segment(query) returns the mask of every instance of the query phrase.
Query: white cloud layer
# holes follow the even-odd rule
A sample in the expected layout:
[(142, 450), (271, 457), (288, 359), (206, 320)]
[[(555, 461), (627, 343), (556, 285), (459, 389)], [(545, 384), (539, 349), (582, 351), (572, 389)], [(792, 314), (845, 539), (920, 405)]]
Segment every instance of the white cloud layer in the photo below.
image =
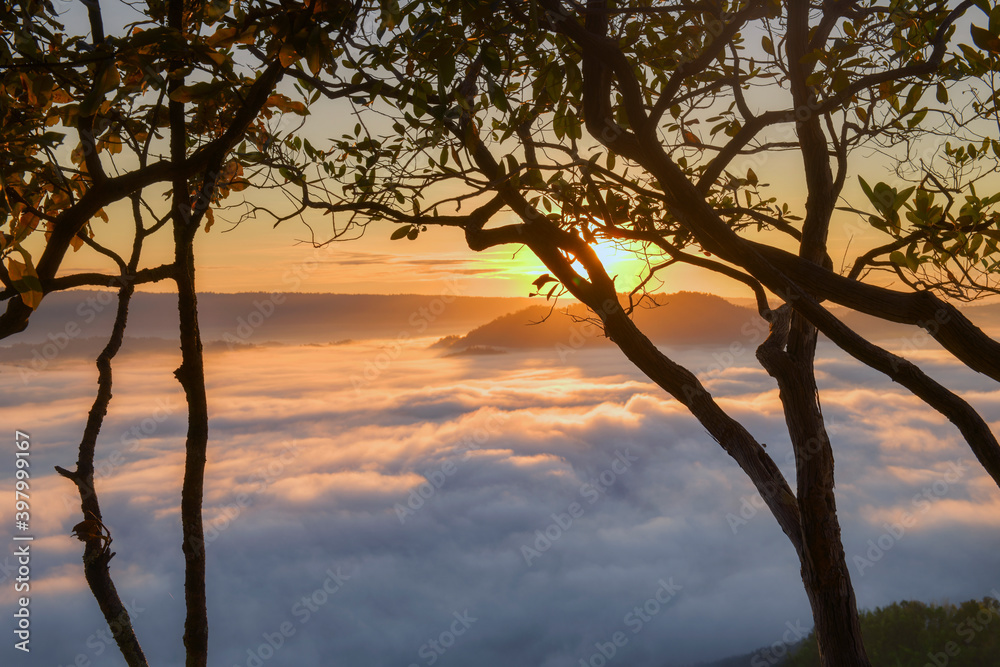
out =
[[(750, 650), (780, 639), (788, 621), (812, 625), (794, 552), (737, 467), (683, 408), (637, 374), (616, 350), (578, 350), (564, 363), (546, 349), (486, 357), (438, 358), (420, 338), (394, 353), (373, 378), (356, 381), (392, 341), (370, 341), (329, 347), (277, 346), (209, 353), (207, 361), (212, 421), (206, 497), (212, 665), (303, 665), (388, 666), (441, 665), (576, 667), (623, 631), (615, 660), (631, 667), (666, 667)], [(821, 364), (824, 408), (836, 443), (839, 515), (860, 605), (870, 607), (901, 599), (963, 600), (998, 589), (1000, 495), (949, 423), (896, 386), (826, 347)], [(117, 553), (111, 568), (148, 653), (157, 665), (182, 665), (183, 585), (179, 508), (184, 422), (181, 393), (170, 375), (178, 360), (171, 343), (159, 351), (125, 355), (115, 363), (115, 396), (98, 450), (99, 492)], [(72, 466), (97, 374), (90, 363), (66, 357), (2, 396), (2, 423), (32, 433), (34, 554), (32, 576), (33, 664), (70, 665), (81, 655), (94, 666), (125, 664), (101, 634), (104, 624), (83, 579), (79, 544), (68, 535), (80, 512), (70, 484), (52, 472), (52, 465)], [(748, 353), (705, 377), (722, 404), (764, 443), (788, 476), (793, 473), (776, 390)], [(998, 427), (1000, 392), (964, 369), (927, 357), (931, 374), (960, 391)], [(677, 349), (677, 357), (695, 368), (710, 368), (712, 354)], [(7, 619), (15, 601), (8, 574), (0, 589), (0, 608)], [(4, 462), (0, 489), (12, 487), (11, 463)], [(0, 521), (12, 523), (12, 503), (0, 504)], [(0, 651), (6, 664), (16, 656), (8, 641)], [(908, 517), (902, 535), (888, 530)]]

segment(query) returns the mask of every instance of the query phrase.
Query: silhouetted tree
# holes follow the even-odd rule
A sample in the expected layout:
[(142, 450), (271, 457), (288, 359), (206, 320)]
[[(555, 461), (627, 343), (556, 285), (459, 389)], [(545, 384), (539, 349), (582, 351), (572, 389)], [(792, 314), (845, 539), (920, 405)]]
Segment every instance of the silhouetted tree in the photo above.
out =
[[(402, 223), (392, 238), (415, 238), (431, 225), (460, 227), (474, 251), (505, 245), (526, 245), (551, 271), (534, 283), (553, 297), (561, 289), (588, 305), (631, 362), (690, 411), (749, 476), (797, 552), (815, 623), (823, 666), (868, 666), (836, 510), (833, 449), (821, 411), (814, 364), (819, 331), (861, 362), (899, 383), (955, 424), (992, 478), (1000, 484), (1000, 447), (986, 422), (969, 404), (911, 362), (876, 345), (845, 325), (822, 304), (827, 300), (886, 320), (920, 326), (959, 361), (1000, 381), (1000, 347), (950, 303), (996, 292), (999, 194), (980, 195), (997, 166), (996, 95), (989, 83), (998, 70), (1000, 10), (988, 2), (837, 0), (642, 1), (497, 0), (489, 2), (382, 3), (382, 18), (358, 30), (334, 80), (297, 73), (300, 83), (332, 96), (347, 81), (368, 87), (351, 108), (358, 121), (328, 158), (302, 162), (293, 179), (303, 190), (293, 216), (313, 208), (340, 217), (345, 227), (376, 219)], [(659, 350), (630, 319), (634, 292), (625, 303), (592, 246), (600, 240), (630, 244), (650, 260), (645, 283), (667, 266), (683, 262), (715, 271), (749, 287), (771, 331), (756, 357), (777, 383), (796, 463), (795, 493), (758, 440), (718, 404), (695, 375)], [(861, 151), (882, 155), (897, 184), (860, 182), (868, 201), (846, 209), (886, 237), (837, 271), (827, 241), (845, 185)], [(774, 156), (794, 152), (801, 169), (802, 202), (779, 203), (768, 184), (789, 181), (788, 163)], [(875, 282), (888, 274), (896, 283), (891, 289)], [(309, 166), (318, 168), (317, 178), (303, 178)]]
[[(996, 291), (998, 196), (978, 194), (973, 185), (997, 170), (996, 97), (988, 82), (998, 67), (1000, 11), (988, 2), (748, 0), (640, 2), (533, 0), (398, 2), (149, 2), (143, 21), (117, 36), (105, 35), (99, 3), (89, 1), (90, 37), (67, 34), (48, 1), (5, 4), (0, 56), (2, 141), (9, 158), (0, 168), (8, 233), (3, 236), (5, 313), (0, 318), (0, 337), (21, 331), (46, 292), (81, 285), (122, 285), (114, 334), (98, 360), (100, 384), (74, 471), (61, 470), (80, 490), (84, 515), (75, 533), (85, 541), (85, 570), (94, 592), (130, 665), (146, 664), (130, 626), (114, 615), (120, 604), (106, 573), (111, 556), (93, 482), (93, 446), (111, 395), (111, 360), (120, 345), (132, 286), (170, 277), (178, 286), (183, 361), (177, 373), (188, 400), (189, 425), (182, 507), (188, 617), (184, 634), (189, 666), (208, 663), (201, 500), (207, 440), (207, 415), (195, 286), (194, 233), (227, 195), (251, 185), (295, 194), (295, 205), (277, 219), (318, 211), (333, 214), (333, 239), (373, 219), (401, 222), (393, 238), (415, 238), (431, 224), (460, 227), (474, 251), (507, 244), (526, 245), (552, 272), (535, 282), (552, 297), (561, 288), (587, 305), (634, 365), (690, 410), (754, 483), (799, 556), (823, 666), (868, 666), (835, 507), (833, 449), (823, 421), (814, 369), (818, 331), (859, 360), (898, 382), (954, 423), (990, 475), (1000, 484), (1000, 448), (988, 425), (970, 405), (907, 360), (865, 340), (822, 306), (828, 300), (887, 320), (921, 326), (960, 362), (1000, 380), (1000, 348), (950, 303)], [(668, 265), (688, 262), (746, 284), (772, 331), (756, 354), (778, 386), (796, 462), (796, 492), (754, 435), (724, 411), (693, 373), (657, 349), (630, 317), (635, 292), (624, 301), (591, 245), (600, 239), (632, 244), (650, 259), (647, 281)], [(869, 202), (851, 207), (886, 238), (837, 272), (827, 244), (835, 210), (859, 148), (881, 152), (899, 168), (898, 184), (861, 184)], [(351, 134), (320, 147), (267, 121), (276, 114), (305, 115), (319, 97), (358, 120)], [(132, 249), (127, 260), (92, 236), (91, 221), (121, 200), (131, 202)], [(79, 245), (114, 259), (117, 274), (56, 275), (68, 250)], [(794, 152), (802, 165), (803, 203), (778, 203), (764, 183), (788, 179), (774, 154)], [(168, 225), (173, 229), (174, 262), (158, 267), (141, 266), (143, 240)], [(37, 261), (27, 249), (43, 223), (49, 232)], [(57, 160), (57, 147), (77, 145), (68, 164)], [(282, 82), (293, 82), (302, 102), (277, 91)], [(170, 208), (157, 207), (149, 193), (170, 195)], [(893, 289), (872, 282), (887, 272), (898, 282)], [(973, 17), (969, 40), (956, 32)], [(972, 103), (956, 103), (960, 92), (972, 93)]]
[[(122, 344), (131, 296), (137, 284), (171, 278), (177, 285), (182, 363), (175, 373), (187, 397), (188, 427), (181, 503), (186, 609), (184, 640), (188, 667), (208, 665), (208, 631), (202, 503), (208, 440), (208, 415), (195, 278), (194, 240), (197, 229), (213, 224), (212, 207), (248, 184), (240, 157), (287, 138), (277, 121), (283, 114), (304, 115), (307, 107), (276, 89), (289, 70), (303, 62), (315, 74), (334, 67), (334, 52), (354, 25), (355, 5), (348, 1), (252, 2), (166, 0), (132, 5), (142, 16), (117, 34), (107, 34), (100, 2), (86, 0), (90, 35), (67, 31), (50, 0), (3, 2), (0, 20), (0, 141), (5, 158), (0, 165), (0, 221), (10, 226), (0, 239), (0, 277), (6, 309), (0, 317), (0, 338), (22, 331), (47, 292), (87, 285), (118, 288), (118, 308), (111, 338), (98, 358), (99, 388), (82, 437), (76, 469), (56, 468), (79, 489), (83, 519), (73, 531), (85, 544), (83, 558), (86, 577), (127, 663), (132, 667), (148, 664), (110, 575), (112, 535), (104, 525), (94, 478), (95, 447), (112, 395), (112, 360)], [(69, 249), (96, 252), (116, 264), (115, 274), (84, 273), (56, 276)], [(143, 243), (168, 226), (172, 231), (174, 260), (166, 265), (142, 267)], [(123, 232), (98, 233), (92, 223), (98, 217), (111, 224)], [(113, 248), (130, 235), (132, 247), (124, 257)], [(43, 252), (34, 258), (29, 250), (44, 232)], [(166, 193), (170, 205), (158, 204)]]

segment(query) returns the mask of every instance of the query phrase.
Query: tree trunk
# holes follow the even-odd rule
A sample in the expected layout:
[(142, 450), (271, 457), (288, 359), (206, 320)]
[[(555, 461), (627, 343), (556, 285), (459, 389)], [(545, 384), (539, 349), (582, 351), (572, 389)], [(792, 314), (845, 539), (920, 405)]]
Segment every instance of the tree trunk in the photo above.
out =
[[(779, 469), (763, 448), (744, 427), (722, 410), (693, 373), (669, 359), (638, 329), (621, 306), (612, 286), (597, 287), (573, 280), (563, 255), (551, 251), (526, 233), (528, 245), (569, 289), (601, 318), (607, 334), (637, 368), (685, 406), (736, 461), (752, 481), (799, 555), (803, 583), (812, 608), (817, 639), (824, 667), (871, 667), (861, 637), (856, 603), (842, 544), (833, 488), (833, 455), (821, 414), (813, 366), (818, 330), (797, 313), (791, 330), (791, 309), (786, 305), (771, 313), (771, 335), (757, 352), (766, 369), (776, 377), (797, 462), (798, 497), (793, 495)], [(792, 345), (785, 349), (792, 332)]]
[(605, 300), (603, 304), (587, 303), (602, 319), (607, 333), (633, 364), (658, 385), (688, 408), (710, 434), (737, 462), (750, 479), (796, 550), (801, 556), (802, 539), (795, 497), (777, 466), (765, 450), (742, 425), (731, 417), (719, 406), (693, 373), (669, 359), (638, 329), (616, 300)]
[(122, 345), (130, 301), (135, 287), (127, 281), (119, 291), (116, 317), (110, 339), (98, 357), (96, 364), (99, 372), (97, 396), (91, 409), (80, 445), (76, 468), (73, 472), (56, 465), (56, 472), (76, 484), (81, 500), (81, 509), (84, 522), (91, 522), (92, 529), (77, 533), (85, 543), (83, 558), (85, 577), (127, 665), (131, 667), (146, 667), (148, 663), (134, 630), (130, 616), (117, 591), (109, 569), (110, 562), (115, 553), (110, 550), (111, 537), (103, 523), (103, 517), (94, 481), (94, 461), (97, 441), (112, 397), (112, 360)]
[(187, 614), (185, 622), (184, 643), (187, 650), (187, 667), (206, 667), (208, 654), (208, 624), (205, 582), (206, 576), (206, 556), (202, 512), (208, 433), (208, 412), (201, 339), (199, 330), (194, 275), (192, 240), (179, 223), (174, 234), (178, 241), (176, 249), (178, 294), (182, 364), (174, 373), (184, 390), (188, 407), (188, 427), (185, 449), (186, 453), (181, 502), (183, 541), (182, 546), (185, 559), (185, 595)]
[[(202, 344), (198, 320), (193, 242), (207, 199), (199, 201), (198, 209), (193, 205), (188, 178), (191, 174), (176, 174), (173, 179), (172, 205), (175, 275), (178, 291), (179, 333), (182, 362), (175, 374), (185, 393), (188, 415), (188, 426), (185, 447), (185, 465), (181, 499), (182, 548), (185, 559), (185, 592), (186, 614), (183, 640), (186, 650), (186, 667), (206, 667), (208, 662), (208, 623), (206, 585), (206, 557), (202, 511), (208, 435), (208, 415)], [(185, 103), (172, 99), (168, 104), (171, 160), (175, 164), (181, 164), (187, 159)], [(170, 0), (168, 10), (169, 27), (184, 30), (184, 0)], [(221, 155), (211, 161), (205, 180), (214, 184)], [(183, 76), (176, 76), (169, 81), (168, 90), (174, 93), (183, 83)], [(176, 72), (180, 63), (174, 63), (171, 69)]]
[(862, 639), (855, 597), (842, 544), (834, 491), (834, 457), (819, 403), (814, 371), (814, 362), (817, 336), (816, 329), (785, 305), (773, 312), (770, 337), (758, 348), (757, 355), (763, 366), (777, 381), (785, 419), (795, 455), (797, 475), (797, 494), (802, 532), (801, 575), (812, 609), (821, 664), (825, 667), (871, 667)]

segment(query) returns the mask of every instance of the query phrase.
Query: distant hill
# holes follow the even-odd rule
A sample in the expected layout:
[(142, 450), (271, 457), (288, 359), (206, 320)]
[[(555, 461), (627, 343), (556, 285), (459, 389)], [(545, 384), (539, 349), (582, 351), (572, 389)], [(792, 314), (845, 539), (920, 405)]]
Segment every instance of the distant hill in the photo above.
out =
[[(594, 317), (585, 307), (576, 303), (550, 313), (550, 306), (537, 298), (401, 295), (289, 294), (278, 304), (266, 293), (206, 294), (198, 295), (202, 333), (207, 343), (234, 336), (254, 345), (269, 342), (325, 344), (348, 339), (449, 336), (438, 345), (452, 353), (474, 346), (511, 349), (553, 346), (562, 343), (576, 347), (607, 344), (596, 327), (573, 320)], [(694, 344), (727, 345), (734, 341), (758, 340), (766, 328), (753, 307), (735, 304), (715, 295), (692, 292), (657, 295), (658, 308), (638, 307), (633, 319), (656, 342), (680, 345)], [(46, 343), (68, 331), (75, 342), (92, 337), (107, 340), (116, 306), (113, 293), (88, 290), (72, 290), (47, 296), (26, 331), (0, 342), (0, 347)], [(134, 297), (126, 337), (175, 339), (178, 325), (175, 295), (139, 293)], [(865, 337), (888, 343), (912, 337), (917, 328), (886, 322), (836, 306), (831, 310)], [(963, 311), (989, 334), (1000, 338), (1000, 304), (964, 306)]]
[[(709, 344), (728, 344), (753, 332), (766, 331), (766, 325), (753, 309), (733, 304), (715, 295), (691, 292), (679, 292), (674, 294), (654, 296), (658, 306), (644, 305), (635, 310), (633, 317), (638, 327), (656, 342), (678, 345)], [(535, 305), (500, 317), (461, 336), (448, 336), (435, 345), (448, 350), (458, 350), (475, 347), (502, 348), (537, 348), (564, 345), (579, 347), (609, 344), (598, 325), (589, 323), (594, 320), (593, 314), (580, 303), (552, 311), (546, 305)]]
[[(825, 305), (839, 318), (856, 331), (870, 339), (888, 341), (895, 339), (903, 339), (913, 336), (918, 330), (915, 326), (889, 322), (841, 307)], [(970, 304), (962, 304), (958, 307), (964, 315), (987, 334), (994, 338), (1000, 338), (1000, 303), (994, 300), (990, 303), (974, 302)]]
[[(275, 341), (292, 343), (313, 342), (323, 343), (349, 339), (390, 338), (405, 334), (411, 337), (436, 336), (465, 331), (534, 303), (526, 298), (408, 295), (286, 294), (278, 303), (267, 293), (219, 294), (199, 294), (199, 311), (202, 333), (206, 341), (221, 340), (228, 335), (243, 338), (252, 343)], [(68, 330), (75, 333), (74, 338), (107, 337), (111, 330), (115, 306), (114, 293), (83, 290), (72, 290), (47, 296), (26, 331), (7, 340), (2, 344), (39, 343)], [(169, 294), (137, 293), (133, 299), (126, 336), (175, 339), (178, 330), (176, 296)]]

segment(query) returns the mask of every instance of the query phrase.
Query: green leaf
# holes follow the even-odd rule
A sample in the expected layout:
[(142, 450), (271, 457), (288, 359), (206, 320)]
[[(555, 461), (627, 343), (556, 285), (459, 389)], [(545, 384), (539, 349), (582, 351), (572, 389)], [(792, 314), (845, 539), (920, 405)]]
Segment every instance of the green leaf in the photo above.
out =
[(512, 175), (518, 173), (520, 166), (516, 158), (513, 155), (509, 154), (505, 156), (505, 160), (507, 163), (507, 173)]
[[(315, 76), (319, 74), (324, 64), (327, 52), (320, 38), (320, 30), (314, 29), (310, 34), (306, 46), (305, 52), (307, 65), (311, 73)], [(320, 91), (316, 90), (317, 96)]]
[[(892, 205), (894, 211), (898, 211), (913, 193), (917, 186), (912, 186), (897, 193)], [(894, 188), (892, 192), (895, 192)]]
[(919, 101), (923, 93), (923, 86), (919, 85), (912, 85), (909, 91), (903, 108), (904, 111), (910, 111), (914, 109)]
[(397, 240), (407, 236), (412, 228), (412, 225), (407, 224), (398, 228), (391, 234), (390, 239), (393, 240)]
[(984, 240), (983, 234), (974, 234), (968, 246), (967, 253), (971, 255), (971, 254), (975, 253), (982, 244)]
[(450, 86), (456, 71), (456, 63), (453, 57), (446, 57), (440, 60), (440, 68), (439, 72), (440, 82), (445, 87)]
[(870, 215), (869, 213), (852, 207), (841, 207), (839, 206), (835, 209), (842, 211), (849, 212), (861, 215)]
[(169, 98), (174, 101), (185, 103), (213, 97), (227, 85), (224, 82), (218, 81), (216, 82), (200, 82), (186, 86), (180, 87), (170, 93)]
[(971, 35), (975, 44), (981, 48), (994, 54), (1000, 53), (1000, 37), (989, 30), (974, 25), (970, 27)]
[(860, 176), (858, 178), (861, 187), (864, 193), (868, 199), (873, 201), (873, 192), (871, 188), (865, 180)]
[(928, 113), (928, 109), (926, 107), (917, 111), (908, 119), (907, 124), (908, 128), (912, 129), (916, 127), (921, 123)]
[(229, 0), (212, 0), (204, 4), (203, 18), (207, 24), (211, 24), (217, 21), (228, 12), (230, 5)]
[(884, 211), (889, 210), (893, 210), (892, 206), (895, 202), (896, 196), (895, 189), (882, 182), (880, 182), (875, 185), (873, 192), (875, 198), (871, 201), (880, 210)]
[(43, 297), (42, 288), (29, 254), (21, 248), (17, 248), (24, 260), (23, 264), (11, 258), (8, 259), (8, 272), (14, 286), (19, 293), (24, 304), (33, 310), (37, 308)]
[(489, 47), (485, 47), (481, 52), (483, 58), (483, 62), (487, 70), (497, 77), (502, 73), (502, 63), (496, 51)]
[(488, 95), (491, 102), (496, 108), (504, 112), (510, 112), (510, 105), (502, 87), (496, 83), (492, 77), (486, 76)]

